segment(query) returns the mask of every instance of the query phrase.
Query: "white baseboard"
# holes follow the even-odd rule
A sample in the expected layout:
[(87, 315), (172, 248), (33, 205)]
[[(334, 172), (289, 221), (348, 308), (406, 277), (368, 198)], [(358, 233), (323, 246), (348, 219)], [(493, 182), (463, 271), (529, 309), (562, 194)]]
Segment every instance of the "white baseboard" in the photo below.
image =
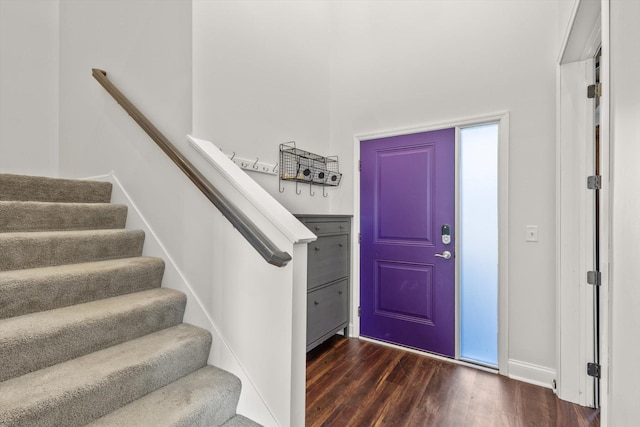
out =
[(553, 383), (556, 377), (556, 370), (541, 366), (525, 362), (512, 359), (509, 359), (508, 366), (509, 378), (529, 383), (535, 385), (551, 389), (553, 389)]

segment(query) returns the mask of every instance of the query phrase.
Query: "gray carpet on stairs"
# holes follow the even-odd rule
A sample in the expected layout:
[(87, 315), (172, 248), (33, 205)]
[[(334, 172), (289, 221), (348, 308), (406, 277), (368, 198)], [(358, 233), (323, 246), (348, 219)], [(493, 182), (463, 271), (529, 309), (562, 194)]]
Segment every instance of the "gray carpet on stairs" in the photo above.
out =
[(0, 321), (0, 381), (34, 371), (163, 329), (176, 325), (182, 322), (186, 300), (185, 294), (169, 289), (159, 288), (52, 310), (6, 319)]
[(112, 184), (107, 182), (76, 180), (6, 174), (0, 174), (0, 200), (11, 201), (61, 202), (68, 203), (110, 203), (111, 197)]
[(0, 260), (0, 270), (14, 270), (66, 264), (71, 264), (103, 260), (141, 256), (144, 240), (144, 232), (137, 230), (130, 231), (124, 230), (86, 230), (82, 231), (50, 231), (7, 233), (0, 233), (0, 247), (4, 249)]
[(241, 415), (236, 415), (223, 424), (222, 427), (261, 427), (261, 425)]
[(0, 383), (0, 425), (49, 426), (79, 426), (117, 409), (206, 365), (212, 336), (206, 331), (186, 324), (181, 325), (167, 329), (18, 377)]
[(131, 257), (104, 261), (0, 272), (0, 319), (68, 306), (154, 288), (160, 286), (164, 270), (164, 261), (158, 258), (140, 257)]
[[(207, 427), (213, 425), (220, 425), (235, 415), (235, 409), (241, 386), (238, 378), (226, 372), (210, 365), (194, 372), (189, 375), (135, 401), (117, 411), (113, 412), (91, 424), (92, 427), (117, 425), (128, 426), (153, 425)], [(215, 387), (222, 384), (226, 385), (223, 387)]]
[(238, 377), (207, 364), (212, 335), (207, 331), (182, 322), (186, 301), (185, 294), (161, 286), (165, 264), (161, 259), (142, 256), (144, 232), (135, 230), (125, 230), (127, 207), (110, 204), (111, 183), (0, 174), (0, 426), (12, 426), (103, 426), (162, 427), (166, 426), (253, 427), (260, 425), (236, 413), (241, 386)]
[(9, 201), (0, 201), (0, 232), (41, 231), (76, 230), (105, 229), (120, 229), (125, 227), (127, 212), (127, 206), (97, 203), (52, 203)]

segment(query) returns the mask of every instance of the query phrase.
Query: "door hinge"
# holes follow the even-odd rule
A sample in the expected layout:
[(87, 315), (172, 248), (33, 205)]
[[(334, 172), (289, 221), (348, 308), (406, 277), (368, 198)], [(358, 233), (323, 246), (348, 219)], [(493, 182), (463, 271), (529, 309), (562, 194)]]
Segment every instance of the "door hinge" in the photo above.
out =
[(361, 242), (361, 233), (358, 233), (358, 244), (362, 243)]
[(358, 317), (362, 316), (361, 315), (361, 308), (359, 305), (358, 310)]
[(601, 284), (601, 272), (599, 271), (588, 271), (587, 274), (587, 283), (591, 285), (600, 286)]
[(587, 366), (587, 375), (595, 378), (600, 378), (601, 371), (601, 367), (599, 364), (593, 363), (588, 363)]
[(590, 99), (603, 96), (602, 95), (602, 84), (600, 83), (595, 83), (597, 84), (590, 85), (588, 86), (587, 91), (587, 95), (589, 99)]
[(361, 170), (361, 160), (359, 160), (358, 169), (360, 172)]
[(587, 180), (587, 188), (591, 190), (598, 190), (602, 188), (602, 176), (598, 175), (593, 175), (595, 176), (589, 176)]

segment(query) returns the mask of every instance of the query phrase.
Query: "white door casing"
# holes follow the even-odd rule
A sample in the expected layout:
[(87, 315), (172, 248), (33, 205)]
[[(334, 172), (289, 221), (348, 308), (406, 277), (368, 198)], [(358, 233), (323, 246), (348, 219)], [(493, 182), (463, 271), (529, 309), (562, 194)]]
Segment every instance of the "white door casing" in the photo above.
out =
[(557, 394), (561, 399), (587, 406), (593, 406), (593, 379), (586, 374), (586, 363), (593, 361), (593, 286), (586, 284), (586, 271), (593, 270), (594, 226), (594, 193), (586, 187), (587, 176), (594, 174), (594, 101), (587, 98), (587, 86), (594, 83), (594, 57), (598, 49), (603, 48), (600, 63), (600, 81), (604, 90), (600, 100), (600, 173), (602, 177), (602, 188), (600, 192), (600, 270), (602, 277), (600, 288), (600, 360), (601, 368), (600, 391), (601, 425), (607, 426), (608, 381), (609, 269), (610, 191), (609, 178), (609, 75), (608, 0), (578, 0), (575, 4), (570, 23), (559, 57), (557, 94), (556, 227), (556, 243), (557, 263), (556, 267), (557, 311)]

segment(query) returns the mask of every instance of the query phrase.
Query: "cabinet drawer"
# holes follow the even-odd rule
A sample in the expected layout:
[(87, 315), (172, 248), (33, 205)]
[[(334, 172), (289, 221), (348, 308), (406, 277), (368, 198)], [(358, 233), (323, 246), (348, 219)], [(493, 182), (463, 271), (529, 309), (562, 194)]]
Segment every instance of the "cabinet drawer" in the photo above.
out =
[(305, 225), (315, 234), (319, 236), (325, 234), (348, 233), (350, 230), (349, 221), (323, 221), (321, 222), (305, 222)]
[(348, 250), (348, 235), (330, 236), (320, 237), (314, 242), (309, 243), (308, 248), (308, 276), (307, 283), (308, 289), (345, 277), (349, 275), (348, 267), (349, 263)]
[(308, 293), (307, 304), (307, 345), (320, 338), (329, 332), (346, 324), (348, 316), (348, 294), (347, 285), (348, 281), (346, 279)]

